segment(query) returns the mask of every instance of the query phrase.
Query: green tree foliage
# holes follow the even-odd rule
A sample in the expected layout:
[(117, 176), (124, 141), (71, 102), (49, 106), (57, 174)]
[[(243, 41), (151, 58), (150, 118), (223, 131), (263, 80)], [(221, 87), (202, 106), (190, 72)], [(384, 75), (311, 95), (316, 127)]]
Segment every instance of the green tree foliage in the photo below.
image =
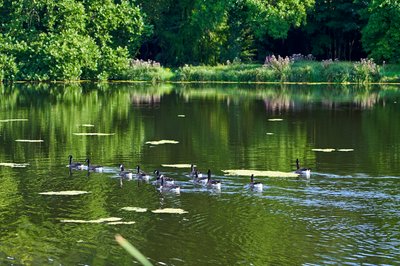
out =
[(253, 59), (256, 52), (254, 45), (254, 34), (249, 24), (247, 19), (248, 13), (248, 8), (245, 1), (233, 1), (228, 9), (228, 21), (227, 19), (228, 29), (226, 43), (223, 48), (221, 52), (221, 58), (223, 62), (230, 60), (240, 59), (244, 61), (249, 61)]
[(219, 62), (236, 58), (245, 59), (251, 58), (254, 53), (254, 38), (262, 39), (269, 35), (275, 38), (284, 38), (291, 26), (300, 26), (306, 20), (306, 11), (313, 5), (314, 0), (301, 1), (297, 0), (285, 1), (235, 0), (212, 1), (208, 0), (183, 0), (177, 1), (167, 0), (148, 3), (142, 0), (143, 11), (147, 14), (149, 23), (154, 25), (154, 35), (146, 42), (145, 46), (153, 51), (157, 50), (157, 54), (150, 54), (148, 49), (144, 49), (145, 55), (169, 64), (178, 65), (186, 63), (199, 64), (214, 64)]
[[(14, 71), (16, 79), (41, 80), (75, 80), (83, 78), (105, 78), (114, 77), (114, 71), (128, 66), (128, 59), (136, 55), (141, 36), (145, 27), (140, 9), (128, 1), (100, 1), (94, 0), (90, 1), (64, 0), (57, 1), (43, 0), (18, 0), (16, 1), (4, 1), (0, 9), (1, 16), (0, 21), (4, 37), (0, 39), (0, 51), (8, 56), (16, 65), (18, 71)], [(10, 73), (15, 69), (11, 66), (3, 67), (5, 78), (15, 78)], [(0, 58), (4, 58), (3, 54)]]
[(373, 1), (368, 10), (368, 23), (362, 32), (363, 34), (362, 40), (364, 49), (369, 53), (370, 57), (374, 58), (376, 61), (381, 62), (385, 60), (392, 62), (400, 62), (400, 32), (399, 28), (400, 22), (400, 5), (399, 1), (383, 0)]
[(141, 3), (150, 23), (154, 25), (154, 34), (145, 45), (159, 48), (159, 53), (150, 56), (167, 64), (175, 65), (187, 63), (205, 63), (209, 64), (218, 61), (221, 47), (226, 35), (224, 33), (226, 26), (226, 6), (227, 0), (217, 1), (207, 0), (203, 1), (197, 0), (182, 0), (178, 1), (171, 0), (157, 1), (152, 2), (144, 1)]
[(256, 37), (263, 38), (267, 35), (276, 38), (285, 38), (291, 26), (298, 27), (301, 25), (306, 22), (307, 10), (313, 7), (315, 0), (267, 0), (269, 1), (261, 0), (247, 0), (246, 3), (249, 10), (248, 15), (248, 19)]
[(15, 77), (16, 72), (17, 74), (17, 66), (15, 62), (15, 58), (14, 57), (7, 54), (7, 50), (8, 52), (10, 50), (12, 46), (11, 42), (3, 37), (3, 36), (0, 32), (0, 82), (3, 80), (13, 80)]
[(0, 4), (0, 80), (66, 80), (89, 79), (129, 79), (129, 73), (135, 73), (129, 63), (134, 57), (155, 60), (169, 66), (196, 65), (216, 65), (222, 63), (263, 60), (270, 54), (285, 56), (297, 53), (307, 54), (311, 53), (319, 59), (327, 59), (358, 60), (368, 55), (378, 61), (400, 62), (400, 5), (399, 1), (381, 0), (372, 1), (354, 0), (211, 0), (83, 0), (2, 0)]
[(360, 12), (367, 7), (368, 3), (365, 1), (343, 0), (328, 1), (324, 0), (316, 0), (315, 9), (309, 15), (308, 22), (304, 29), (304, 33), (303, 37), (309, 40), (310, 51), (313, 55), (325, 58), (352, 60), (354, 51), (360, 50), (361, 28), (365, 25), (365, 21), (360, 17)]

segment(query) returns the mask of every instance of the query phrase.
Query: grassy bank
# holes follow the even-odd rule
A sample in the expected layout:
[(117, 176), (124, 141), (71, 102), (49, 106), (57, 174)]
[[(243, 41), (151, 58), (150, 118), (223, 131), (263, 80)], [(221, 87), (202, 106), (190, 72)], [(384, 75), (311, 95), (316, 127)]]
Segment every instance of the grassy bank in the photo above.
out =
[(322, 82), (339, 83), (368, 83), (391, 82), (400, 82), (400, 65), (378, 65), (370, 60), (363, 60), (359, 62), (328, 61), (291, 61), (286, 58), (274, 58), (264, 64), (250, 64), (236, 63), (213, 66), (185, 66), (173, 69), (163, 67), (158, 64), (151, 63), (137, 64), (129, 67), (120, 78), (124, 80), (131, 80), (161, 82), (166, 81), (201, 82), (299, 82), (318, 83)]
[(288, 57), (284, 58), (272, 56), (268, 58), (264, 64), (259, 64), (251, 63), (247, 64), (241, 63), (230, 63), (214, 66), (191, 66), (187, 65), (177, 68), (169, 68), (161, 66), (159, 63), (152, 61), (132, 60), (127, 66), (121, 68), (108, 77), (114, 80), (139, 81), (162, 82), (274, 82), (317, 83), (335, 83), (339, 84), (354, 83), (360, 84), (377, 83), (400, 83), (400, 65), (389, 64), (379, 65), (375, 64), (372, 60), (362, 60), (358, 62), (332, 61), (296, 60)]

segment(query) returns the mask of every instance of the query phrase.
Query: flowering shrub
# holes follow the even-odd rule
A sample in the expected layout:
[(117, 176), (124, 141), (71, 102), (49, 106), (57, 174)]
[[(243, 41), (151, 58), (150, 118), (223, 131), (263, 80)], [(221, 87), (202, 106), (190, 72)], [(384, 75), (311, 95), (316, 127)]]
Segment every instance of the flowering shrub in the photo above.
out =
[(327, 69), (329, 66), (333, 64), (333, 60), (331, 59), (327, 59), (329, 60), (323, 60), (322, 59), (321, 64), (324, 69)]
[(380, 78), (380, 67), (372, 60), (374, 59), (362, 59), (358, 62), (354, 63), (354, 70), (357, 78), (359, 82), (365, 83), (373, 81), (378, 81)]
[(331, 59), (327, 59), (329, 60), (322, 60), (321, 63), (322, 68), (321, 71), (321, 81), (333, 82), (338, 83), (342, 83), (353, 82), (354, 80), (354, 73), (352, 64), (347, 62), (341, 62), (337, 59), (333, 60)]
[(161, 67), (160, 63), (155, 61), (150, 60), (144, 61), (146, 60), (132, 59), (130, 61), (130, 67), (137, 67), (146, 68), (157, 67)]
[(272, 69), (277, 74), (281, 81), (283, 81), (287, 80), (287, 77), (290, 71), (293, 61), (291, 61), (289, 57), (282, 57), (278, 55), (278, 57), (274, 57), (276, 56), (274, 55), (270, 56), (267, 56), (266, 58), (263, 66)]
[(315, 59), (315, 57), (311, 54), (306, 55), (298, 54), (294, 54), (289, 57), (289, 58), (292, 62), (303, 61), (314, 61)]
[(129, 62), (129, 67), (126, 71), (125, 75), (125, 79), (133, 80), (148, 81), (157, 82), (167, 80), (171, 78), (173, 74), (169, 68), (165, 68), (161, 66), (159, 62), (148, 60), (131, 59)]

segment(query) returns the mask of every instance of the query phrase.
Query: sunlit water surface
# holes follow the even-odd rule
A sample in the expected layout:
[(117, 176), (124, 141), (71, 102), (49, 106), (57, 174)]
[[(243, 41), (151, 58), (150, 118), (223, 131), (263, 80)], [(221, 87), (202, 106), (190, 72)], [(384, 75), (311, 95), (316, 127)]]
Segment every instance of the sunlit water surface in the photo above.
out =
[[(215, 85), (81, 84), (44, 84), (40, 85), (17, 84), (1, 87), (0, 108), (0, 265), (130, 265), (136, 261), (115, 242), (115, 235), (120, 233), (156, 265), (326, 265), (330, 264), (353, 265), (400, 265), (400, 123), (400, 91), (398, 87), (368, 88), (315, 86)], [(289, 177), (255, 177), (265, 185), (263, 191), (254, 191), (248, 188), (249, 176), (226, 176), (222, 170), (241, 169), (293, 172), (296, 158), (304, 165), (312, 168), (311, 179)], [(155, 169), (175, 179), (181, 190), (180, 194), (160, 191), (151, 182), (120, 180), (117, 169), (122, 162), (128, 170), (138, 166), (152, 174)], [(190, 169), (165, 167), (161, 164), (192, 164), (204, 173), (210, 168), (214, 179), (222, 181), (221, 191), (194, 184), (189, 176)], [(92, 162), (106, 166), (104, 173), (70, 170), (66, 167), (69, 153), (82, 163), (89, 156)], [(66, 223), (62, 220), (91, 220), (115, 217), (135, 224)], [(71, 196), (40, 195), (42, 191), (87, 190), (87, 194)], [(186, 210), (186, 214), (157, 214), (150, 211), (160, 208), (176, 208)], [(173, 140), (178, 144), (150, 145), (146, 141)], [(146, 212), (125, 211), (123, 207), (147, 208)], [(87, 136), (76, 133), (106, 133), (111, 135)], [(6, 163), (28, 164), (23, 167), (11, 167)], [(312, 151), (330, 148), (335, 152)], [(21, 142), (16, 140), (34, 140), (43, 142)]]

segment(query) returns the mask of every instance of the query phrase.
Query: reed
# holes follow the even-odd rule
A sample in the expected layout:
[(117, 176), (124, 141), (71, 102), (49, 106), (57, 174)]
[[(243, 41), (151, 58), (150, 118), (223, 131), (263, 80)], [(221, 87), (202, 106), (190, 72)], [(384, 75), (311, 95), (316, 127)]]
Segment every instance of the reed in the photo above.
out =
[(122, 246), (129, 254), (139, 261), (142, 265), (147, 266), (152, 266), (152, 263), (137, 249), (130, 243), (124, 238), (120, 235), (118, 233), (115, 237), (116, 240), (118, 244)]

